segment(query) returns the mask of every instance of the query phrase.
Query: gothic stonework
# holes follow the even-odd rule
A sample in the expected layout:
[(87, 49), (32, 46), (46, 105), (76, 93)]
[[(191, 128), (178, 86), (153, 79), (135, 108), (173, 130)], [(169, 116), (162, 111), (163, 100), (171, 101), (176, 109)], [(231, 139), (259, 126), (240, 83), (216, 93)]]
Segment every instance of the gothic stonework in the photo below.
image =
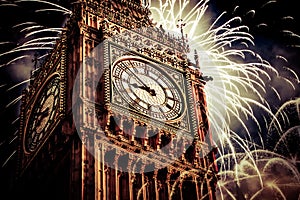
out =
[[(176, 199), (215, 199), (215, 190), (217, 179), (217, 169), (215, 161), (216, 150), (210, 135), (206, 98), (204, 92), (205, 82), (199, 69), (190, 68), (192, 61), (188, 60), (186, 54), (190, 51), (186, 38), (182, 35), (177, 36), (156, 25), (150, 18), (150, 10), (137, 0), (121, 0), (107, 1), (84, 0), (73, 3), (73, 15), (67, 22), (61, 37), (45, 63), (32, 74), (32, 83), (23, 93), (21, 109), (18, 184), (19, 192), (26, 198), (73, 199), (110, 199), (118, 200), (153, 199), (163, 200)], [(54, 74), (59, 74), (59, 90), (51, 89), (42, 98), (39, 93), (43, 94), (41, 87)], [(33, 146), (38, 148), (29, 153), (24, 151), (24, 141), (28, 141)], [(30, 122), (36, 125), (37, 129), (29, 132), (36, 137), (28, 139), (26, 127), (31, 127)], [(48, 110), (57, 105), (57, 109), (52, 113), (59, 113), (58, 117), (46, 123), (52, 116)], [(34, 115), (31, 110), (37, 106), (33, 104), (40, 101), (42, 105)], [(51, 102), (60, 91), (58, 104)], [(30, 121), (26, 116), (36, 116)]]

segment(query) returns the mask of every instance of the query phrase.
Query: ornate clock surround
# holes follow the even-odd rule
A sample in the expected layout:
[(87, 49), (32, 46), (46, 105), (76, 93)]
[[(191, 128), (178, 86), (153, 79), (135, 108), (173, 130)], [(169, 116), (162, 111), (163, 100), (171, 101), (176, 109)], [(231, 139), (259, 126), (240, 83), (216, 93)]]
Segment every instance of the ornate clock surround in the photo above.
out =
[(185, 95), (173, 80), (173, 76), (179, 79), (181, 74), (169, 75), (163, 66), (139, 56), (122, 56), (112, 65), (111, 69), (112, 101), (115, 100), (116, 102), (115, 106), (123, 105), (126, 108), (130, 107), (134, 112), (134, 110), (143, 115), (149, 117), (148, 123), (152, 118), (159, 122), (174, 123), (179, 121), (185, 113), (186, 106)]
[(31, 110), (25, 124), (24, 131), (25, 135), (23, 139), (23, 149), (26, 154), (29, 154), (33, 152), (38, 148), (39, 148), (40, 144), (44, 139), (50, 131), (51, 132), (56, 126), (58, 121), (55, 119), (59, 118), (59, 109), (60, 87), (60, 77), (59, 73), (53, 73), (42, 85), (29, 109)]
[[(50, 56), (42, 63), (40, 67), (32, 71), (31, 78), (31, 82), (27, 89), (23, 91), (22, 96), (21, 102), (19, 138), (19, 142), (18, 159), (19, 165), (17, 175), (19, 178), (24, 173), (31, 162), (36, 156), (47, 141), (51, 135), (53, 131), (63, 119), (65, 115), (66, 105), (66, 63), (67, 65), (66, 51), (67, 47), (66, 42), (66, 32), (64, 31), (61, 38), (57, 43), (56, 48), (52, 51), (56, 53), (54, 53)], [(52, 89), (47, 87), (47, 83), (51, 83), (51, 80), (55, 80), (57, 89), (59, 92), (59, 98), (55, 100), (57, 100), (57, 104), (55, 107), (55, 111), (51, 112), (56, 116), (52, 116), (53, 121), (49, 125), (49, 129), (45, 131), (44, 136), (40, 140), (34, 149), (30, 150), (26, 147), (26, 136), (31, 122), (30, 118), (34, 116), (37, 113), (33, 113), (40, 99), (45, 92), (47, 93), (46, 89)], [(50, 117), (48, 112), (45, 112), (45, 118)]]
[[(190, 122), (192, 117), (190, 112), (191, 112), (187, 106), (188, 102), (187, 99), (192, 98), (188, 96), (190, 88), (189, 84), (186, 80), (185, 73), (176, 69), (171, 69), (170, 66), (167, 66), (163, 63), (145, 56), (143, 54), (127, 49), (116, 44), (112, 42), (107, 42), (109, 54), (108, 60), (109, 59), (111, 75), (110, 78), (111, 91), (110, 96), (111, 109), (114, 111), (117, 111), (126, 115), (126, 114), (130, 113), (132, 118), (138, 119), (147, 123), (151, 122), (157, 126), (161, 128), (166, 128), (166, 124), (169, 129), (175, 131), (179, 129), (184, 130), (189, 133), (192, 130)], [(137, 109), (132, 106), (128, 105), (128, 102), (124, 101), (122, 95), (120, 95), (120, 91), (116, 91), (116, 87), (114, 81), (115, 77), (113, 77), (112, 70), (114, 64), (117, 60), (117, 58), (124, 58), (124, 56), (128, 58), (132, 58), (146, 60), (150, 65), (155, 65), (156, 69), (153, 70), (161, 70), (161, 73), (166, 73), (171, 80), (172, 77), (172, 83), (168, 83), (176, 87), (176, 90), (180, 90), (178, 94), (182, 97), (176, 97), (181, 99), (183, 108), (182, 108), (181, 112), (179, 119), (171, 120), (157, 120), (146, 114), (141, 114)], [(167, 76), (167, 75), (162, 74), (162, 76)], [(180, 119), (180, 123), (178, 122)]]

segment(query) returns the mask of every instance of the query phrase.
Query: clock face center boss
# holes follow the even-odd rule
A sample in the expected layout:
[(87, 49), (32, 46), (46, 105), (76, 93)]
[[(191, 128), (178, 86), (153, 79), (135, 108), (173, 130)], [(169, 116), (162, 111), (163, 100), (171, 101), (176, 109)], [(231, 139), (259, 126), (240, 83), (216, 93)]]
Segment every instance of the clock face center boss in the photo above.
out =
[(160, 64), (155, 63), (138, 56), (123, 56), (115, 61), (112, 67), (112, 81), (117, 91), (129, 105), (143, 114), (153, 119), (167, 122), (180, 120), (186, 107), (183, 94), (177, 85), (166, 72)]

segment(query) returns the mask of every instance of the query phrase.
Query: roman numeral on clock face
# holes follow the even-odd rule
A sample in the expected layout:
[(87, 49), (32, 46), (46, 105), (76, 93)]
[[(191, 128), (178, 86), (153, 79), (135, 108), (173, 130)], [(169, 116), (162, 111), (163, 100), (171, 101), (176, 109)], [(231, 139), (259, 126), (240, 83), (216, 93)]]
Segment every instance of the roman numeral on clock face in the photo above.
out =
[(172, 106), (168, 104), (166, 104), (166, 106), (168, 109), (172, 109)]

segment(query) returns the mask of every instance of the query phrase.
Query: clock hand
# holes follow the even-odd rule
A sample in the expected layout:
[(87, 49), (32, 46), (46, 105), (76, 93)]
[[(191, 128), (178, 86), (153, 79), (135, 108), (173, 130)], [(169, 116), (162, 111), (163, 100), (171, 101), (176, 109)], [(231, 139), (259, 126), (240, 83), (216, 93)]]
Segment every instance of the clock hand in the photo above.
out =
[[(130, 70), (130, 68), (125, 65), (124, 65), (128, 70), (135, 78), (137, 81), (138, 79), (139, 84), (140, 82), (146, 89), (147, 86), (135, 73)], [(134, 67), (130, 61), (129, 60), (130, 65), (134, 68)]]
[[(133, 72), (126, 66), (126, 67), (133, 76), (142, 84), (147, 92), (148, 92), (153, 96), (157, 95), (156, 94), (154, 89), (149, 89), (151, 88), (147, 86), (144, 82), (145, 81), (143, 81)], [(129, 61), (130, 65), (134, 68), (134, 67), (130, 60)], [(141, 89), (143, 89), (142, 87)]]
[(129, 84), (136, 88), (139, 88), (144, 90), (148, 92), (149, 93), (151, 94), (149, 95), (156, 96), (155, 90), (150, 88), (151, 87), (145, 86), (139, 86), (135, 83), (131, 84)]
[(49, 107), (48, 107), (43, 111), (39, 112), (38, 115), (39, 115), (38, 118), (37, 126), (39, 126), (45, 117), (47, 117), (49, 113)]
[[(143, 86), (141, 86), (138, 88), (146, 90), (149, 94), (150, 92), (150, 95), (155, 96), (156, 96), (155, 90), (153, 89), (152, 89), (145, 84), (135, 73), (130, 70), (130, 68), (125, 65), (123, 65), (123, 67), (127, 68), (128, 71), (135, 77), (137, 81), (141, 83)], [(130, 65), (134, 68), (134, 67), (130, 60), (129, 61)]]
[(150, 89), (150, 87), (148, 92), (153, 96), (156, 96), (155, 90), (154, 89)]
[(131, 84), (129, 85), (131, 85), (135, 88), (141, 88), (141, 89), (145, 87), (143, 86), (139, 86), (135, 83)]
[(38, 115), (44, 117), (48, 115), (49, 111), (49, 107), (48, 107), (42, 111), (38, 113)]

